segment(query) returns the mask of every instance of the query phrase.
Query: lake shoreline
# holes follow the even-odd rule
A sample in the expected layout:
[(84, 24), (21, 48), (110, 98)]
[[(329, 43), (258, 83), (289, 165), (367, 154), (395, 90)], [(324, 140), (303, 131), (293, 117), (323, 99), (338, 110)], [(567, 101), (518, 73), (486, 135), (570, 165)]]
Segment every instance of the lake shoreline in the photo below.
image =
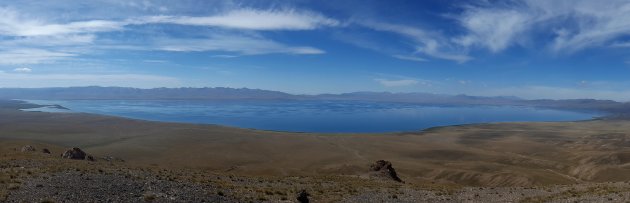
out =
[[(276, 128), (269, 128), (217, 122), (197, 121), (185, 121), (174, 119), (158, 119), (151, 117), (151, 114), (143, 114), (143, 116), (131, 116), (118, 113), (74, 110), (54, 102), (69, 102), (65, 100), (58, 101), (54, 100), (16, 100), (36, 105), (34, 108), (22, 109), (25, 111), (37, 111), (55, 113), (86, 113), (99, 115), (119, 117), (123, 118), (156, 122), (184, 124), (204, 125), (204, 124), (254, 130), (277, 132), (304, 133), (335, 134), (359, 134), (363, 133), (368, 134), (397, 133), (414, 132), (423, 131), (437, 127), (441, 127), (498, 123), (523, 122), (551, 122), (584, 121), (604, 119), (610, 116), (590, 114), (592, 116), (572, 119), (520, 120), (505, 120), (497, 119), (490, 121), (473, 122), (449, 121), (441, 121), (444, 123), (426, 124), (424, 126), (414, 124), (406, 129), (396, 130), (395, 129), (375, 131), (365, 130), (361, 129), (356, 131), (327, 131), (291, 129), (281, 129), (291, 124), (282, 125), (276, 124)], [(534, 110), (556, 112), (571, 112), (577, 115), (580, 111), (561, 111), (552, 109), (531, 107), (513, 106), (472, 105), (467, 105), (460, 107), (450, 105), (434, 106), (404, 104), (403, 108), (415, 107), (426, 108), (447, 108), (467, 108), (471, 109), (478, 108), (483, 108), (496, 109), (507, 108), (522, 109), (526, 111)], [(369, 102), (363, 102), (363, 104), (375, 105), (386, 105), (389, 103)], [(132, 103), (139, 100), (128, 101), (126, 100), (109, 100), (117, 102)], [(428, 117), (424, 118), (420, 117), (421, 122), (431, 122), (432, 118)], [(253, 101), (246, 101), (246, 105), (254, 104), (254, 106), (260, 103)], [(201, 101), (194, 101), (180, 100), (179, 102), (187, 103), (190, 102), (196, 103)], [(211, 106), (216, 102), (220, 103), (226, 101), (209, 101)], [(142, 102), (160, 102), (160, 100), (147, 100)], [(405, 118), (410, 122), (416, 122), (411, 118)], [(371, 125), (388, 125), (386, 124), (377, 124), (375, 123)], [(269, 100), (261, 103), (269, 104)], [(331, 102), (325, 101), (321, 103), (327, 104)], [(311, 105), (319, 105), (319, 103), (311, 103)], [(81, 101), (88, 102), (93, 100), (83, 100)], [(352, 104), (355, 102), (346, 102)], [(277, 104), (274, 108), (278, 108)], [(341, 120), (338, 122), (345, 122)]]

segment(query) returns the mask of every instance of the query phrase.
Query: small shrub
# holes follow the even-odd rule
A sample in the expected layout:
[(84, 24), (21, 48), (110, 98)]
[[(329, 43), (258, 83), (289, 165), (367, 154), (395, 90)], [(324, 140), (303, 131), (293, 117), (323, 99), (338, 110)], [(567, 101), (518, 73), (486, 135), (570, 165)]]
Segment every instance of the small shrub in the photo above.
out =
[(51, 199), (45, 199), (40, 202), (42, 203), (55, 203), (55, 201)]
[(156, 199), (156, 195), (152, 193), (145, 193), (144, 196), (144, 201), (149, 202), (151, 202), (155, 200)]

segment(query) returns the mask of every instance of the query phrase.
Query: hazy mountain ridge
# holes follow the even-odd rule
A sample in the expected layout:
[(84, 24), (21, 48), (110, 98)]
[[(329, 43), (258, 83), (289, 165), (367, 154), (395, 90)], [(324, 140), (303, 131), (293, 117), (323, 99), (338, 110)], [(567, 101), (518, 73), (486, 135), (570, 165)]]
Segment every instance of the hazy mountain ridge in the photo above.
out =
[(585, 99), (576, 99), (554, 100), (548, 99), (528, 100), (510, 96), (487, 97), (479, 96), (420, 93), (363, 92), (357, 92), (337, 94), (297, 95), (282, 92), (258, 89), (217, 87), (213, 88), (163, 88), (145, 89), (121, 87), (107, 87), (91, 86), (89, 87), (45, 88), (0, 88), (0, 99), (67, 100), (81, 99), (126, 100), (254, 100), (350, 100), (384, 102), (398, 102), (433, 105), (513, 105), (584, 111), (599, 111), (611, 114), (618, 117), (627, 117), (630, 112), (630, 103), (607, 100)]
[(214, 88), (163, 88), (145, 89), (122, 87), (107, 87), (92, 86), (88, 87), (47, 88), (0, 88), (0, 98), (7, 99), (71, 99), (105, 99), (119, 99), (123, 100), (128, 99), (130, 100), (135, 99), (174, 99), (188, 100), (205, 99), (287, 99), (295, 96), (283, 92), (243, 88), (239, 89), (218, 87)]

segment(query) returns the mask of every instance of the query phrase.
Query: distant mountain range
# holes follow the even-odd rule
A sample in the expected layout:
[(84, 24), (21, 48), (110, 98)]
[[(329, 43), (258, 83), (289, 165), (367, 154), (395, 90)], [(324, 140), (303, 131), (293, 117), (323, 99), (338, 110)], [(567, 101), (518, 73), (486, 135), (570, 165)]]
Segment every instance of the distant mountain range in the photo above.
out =
[(302, 95), (297, 95), (276, 91), (242, 88), (225, 88), (221, 87), (211, 88), (164, 88), (144, 89), (120, 87), (105, 87), (92, 86), (88, 87), (46, 88), (0, 88), (0, 99), (50, 100), (345, 100), (391, 102), (397, 102), (434, 105), (513, 105), (584, 111), (598, 111), (621, 117), (630, 117), (630, 103), (626, 103), (609, 100), (581, 99), (555, 100), (546, 99), (538, 100), (527, 100), (516, 97), (490, 97), (459, 95), (452, 95), (421, 93), (360, 92), (337, 94)]

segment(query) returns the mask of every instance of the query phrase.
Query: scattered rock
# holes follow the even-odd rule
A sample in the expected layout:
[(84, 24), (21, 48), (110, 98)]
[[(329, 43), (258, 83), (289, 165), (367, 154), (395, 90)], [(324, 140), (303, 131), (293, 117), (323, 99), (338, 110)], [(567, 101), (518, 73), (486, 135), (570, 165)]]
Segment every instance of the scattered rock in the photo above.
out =
[(100, 158), (105, 161), (111, 162), (115, 161), (116, 162), (124, 162), (124, 160), (120, 158), (109, 156), (105, 156)]
[(21, 150), (23, 152), (31, 152), (36, 151), (35, 147), (34, 147), (30, 145), (25, 145), (27, 146), (23, 146)]
[(41, 150), (43, 151), (42, 152), (46, 154), (51, 154), (50, 150), (46, 148), (45, 148)]
[[(164, 180), (156, 177), (155, 173), (139, 170), (113, 172), (111, 173), (86, 173), (82, 171), (68, 170), (53, 173), (49, 176), (41, 176), (25, 180), (21, 185), (16, 185), (7, 198), (0, 201), (9, 203), (34, 202), (146, 202), (223, 202), (227, 203), (240, 202), (228, 197), (216, 195), (216, 187), (212, 185), (200, 184), (189, 182), (183, 182)], [(130, 172), (142, 178), (128, 178)]]
[(398, 176), (395, 170), (392, 166), (391, 162), (383, 160), (379, 160), (374, 164), (371, 165), (371, 170), (375, 172), (377, 172), (381, 175), (398, 182), (402, 182), (402, 181)]
[(86, 160), (89, 161), (96, 161), (96, 159), (91, 155), (87, 155)]
[(297, 195), (297, 198), (295, 198), (299, 201), (297, 202), (304, 203), (309, 203), (309, 198), (307, 198), (311, 195), (305, 190), (301, 190)]
[(75, 147), (74, 148), (66, 150), (61, 156), (62, 158), (69, 159), (82, 160), (86, 159), (87, 154), (79, 148)]

